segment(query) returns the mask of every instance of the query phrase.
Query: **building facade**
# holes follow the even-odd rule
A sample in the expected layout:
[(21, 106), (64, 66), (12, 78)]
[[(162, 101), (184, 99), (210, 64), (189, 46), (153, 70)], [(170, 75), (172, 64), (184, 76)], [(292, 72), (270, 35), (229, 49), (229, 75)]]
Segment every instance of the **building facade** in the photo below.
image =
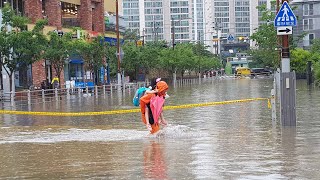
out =
[[(115, 4), (110, 0), (0, 0), (0, 9), (7, 3), (18, 13), (29, 18), (32, 24), (28, 24), (28, 29), (32, 29), (34, 23), (39, 19), (48, 19), (48, 26), (45, 27), (44, 34), (50, 31), (65, 32), (71, 31), (71, 27), (79, 27), (85, 31), (87, 36), (93, 37), (99, 35), (105, 35), (106, 24), (105, 21), (105, 12), (112, 11)], [(50, 83), (53, 78), (55, 73), (49, 61), (42, 60), (32, 64), (28, 70), (15, 72), (15, 86), (28, 87), (33, 86), (36, 88), (40, 88), (41, 82), (46, 80)], [(60, 79), (61, 84), (64, 85), (65, 80), (71, 80), (84, 78), (87, 72), (82, 72), (83, 61), (76, 57), (70, 57), (69, 61), (66, 65), (65, 69), (62, 73)], [(114, 37), (105, 37), (105, 39), (110, 41), (114, 41)]]
[(213, 40), (220, 38), (226, 38), (231, 35), (234, 39), (234, 41), (241, 39), (249, 42), (249, 38), (254, 32), (259, 25), (259, 16), (261, 13), (255, 8), (259, 5), (266, 4), (268, 8), (271, 8), (271, 0), (259, 0), (255, 1), (251, 0), (167, 0), (147, 0), (143, 1), (135, 0), (123, 0), (122, 12), (125, 19), (128, 23), (128, 28), (139, 31), (140, 36), (144, 37), (145, 41), (149, 41), (164, 40), (172, 43), (173, 29), (174, 26), (174, 31), (175, 41), (180, 42), (196, 42), (200, 41), (208, 45), (211, 52), (218, 54), (220, 51), (217, 47), (219, 43)]
[(318, 10), (320, 7), (320, 0), (293, 0), (291, 4), (292, 6), (296, 6), (297, 7), (294, 11), (298, 21), (297, 20), (297, 25), (298, 26), (294, 27), (293, 32), (294, 36), (297, 36), (306, 33), (305, 38), (304, 36), (303, 41), (298, 43), (298, 46), (305, 49), (309, 49), (312, 44), (312, 41), (317, 38), (320, 38), (320, 11)]
[(204, 22), (205, 24), (204, 7), (204, 0), (147, 0), (143, 1), (135, 0), (123, 0), (122, 5), (121, 12), (124, 16), (125, 20), (128, 24), (128, 28), (132, 30), (136, 30), (139, 34), (146, 41), (153, 41), (164, 40), (172, 46), (173, 35), (174, 33), (175, 42), (186, 42), (195, 41), (199, 40), (198, 34), (201, 34), (202, 41), (205, 37), (203, 34), (205, 30)]
[(207, 13), (207, 18), (206, 29), (210, 29), (210, 27), (213, 27), (213, 32), (208, 34), (206, 38), (210, 39), (210, 35), (215, 41), (210, 42), (210, 47), (213, 48), (212, 52), (218, 54), (223, 50), (223, 45), (228, 46), (228, 50), (232, 44), (237, 44), (243, 47), (250, 47), (246, 45), (254, 46), (254, 43), (249, 38), (255, 31), (262, 22), (261, 19), (262, 12), (258, 12), (257, 6), (265, 4), (268, 9), (272, 10), (275, 8), (271, 6), (271, 0), (255, 0), (257, 1), (249, 0), (208, 0), (205, 5)]

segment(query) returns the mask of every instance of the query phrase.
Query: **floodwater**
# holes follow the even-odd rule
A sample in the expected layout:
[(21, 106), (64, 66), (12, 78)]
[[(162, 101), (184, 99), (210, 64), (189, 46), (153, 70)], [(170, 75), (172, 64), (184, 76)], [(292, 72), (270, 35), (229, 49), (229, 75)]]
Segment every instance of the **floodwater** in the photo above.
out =
[[(260, 101), (184, 109), (167, 110), (163, 113), (169, 124), (158, 136), (149, 135), (141, 121), (139, 113), (97, 116), (75, 117), (56, 117), (32, 116), (0, 115), (0, 179), (269, 179), (320, 179), (320, 90), (315, 88), (308, 88), (305, 81), (297, 81), (297, 128), (282, 128), (279, 121), (272, 123), (271, 111), (267, 106), (267, 101)], [(260, 97), (269, 97), (272, 86), (272, 79), (222, 79), (205, 82), (201, 84), (186, 85), (174, 88), (170, 87), (169, 93), (170, 97), (166, 102), (167, 105), (173, 105), (210, 102)], [(114, 93), (112, 99), (110, 96), (86, 97), (71, 96), (70, 100), (41, 104), (36, 104), (29, 107), (17, 106), (16, 110), (80, 112), (81, 111), (103, 111), (111, 109), (129, 109), (134, 108), (131, 102), (134, 92), (121, 94)]]

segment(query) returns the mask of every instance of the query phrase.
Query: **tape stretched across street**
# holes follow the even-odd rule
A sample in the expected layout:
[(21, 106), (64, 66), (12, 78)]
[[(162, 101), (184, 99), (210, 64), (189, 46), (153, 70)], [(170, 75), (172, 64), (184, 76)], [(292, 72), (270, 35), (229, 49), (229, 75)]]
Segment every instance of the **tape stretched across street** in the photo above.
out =
[[(65, 116), (69, 117), (74, 116), (92, 116), (109, 115), (120, 114), (135, 113), (140, 112), (140, 109), (128, 109), (126, 110), (112, 110), (108, 111), (92, 112), (43, 112), (23, 111), (4, 110), (0, 110), (0, 114), (8, 114), (21, 115), (42, 116)], [(165, 106), (164, 108), (165, 110), (180, 109), (191, 108), (200, 107), (211, 106), (229, 104), (240, 103), (256, 101), (267, 100), (269, 101), (269, 98), (253, 98), (249, 99), (231, 100), (227, 101), (213, 102), (194, 104), (187, 104), (183, 105)]]

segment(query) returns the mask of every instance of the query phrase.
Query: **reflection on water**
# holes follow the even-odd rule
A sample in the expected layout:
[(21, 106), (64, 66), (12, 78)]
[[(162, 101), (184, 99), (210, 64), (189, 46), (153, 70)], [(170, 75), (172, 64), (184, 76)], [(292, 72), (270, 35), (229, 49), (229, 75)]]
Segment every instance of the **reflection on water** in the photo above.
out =
[[(211, 179), (320, 179), (320, 133), (319, 129), (320, 105), (320, 90), (307, 87), (305, 81), (297, 81), (297, 128), (281, 128), (280, 123), (272, 124), (271, 111), (267, 107), (267, 102), (260, 101), (254, 102), (187, 109), (167, 110), (164, 114), (170, 125), (163, 129), (157, 136), (149, 135), (141, 121), (139, 113), (104, 116), (80, 117), (41, 117), (6, 115), (0, 115), (0, 179), (14, 178), (19, 179), (35, 178), (40, 179)], [(257, 97), (268, 97), (272, 86), (272, 81), (263, 79), (251, 79), (231, 80), (226, 79), (209, 81), (200, 85), (188, 85), (169, 90), (170, 98), (166, 101), (166, 105), (172, 105), (209, 102)], [(122, 109), (135, 108), (130, 104), (133, 93), (122, 95), (115, 92), (112, 98), (105, 96), (98, 98), (92, 96), (80, 98), (76, 97), (56, 103), (39, 104), (28, 107), (17, 105), (16, 110), (26, 110), (30, 108), (34, 111), (103, 111), (113, 109)]]
[(149, 144), (144, 147), (143, 156), (144, 154), (144, 164), (143, 162), (144, 170), (144, 178), (150, 179), (166, 179), (168, 178), (167, 173), (168, 166), (165, 160), (164, 152), (163, 151), (164, 147), (161, 146), (161, 144), (155, 141), (151, 141)]

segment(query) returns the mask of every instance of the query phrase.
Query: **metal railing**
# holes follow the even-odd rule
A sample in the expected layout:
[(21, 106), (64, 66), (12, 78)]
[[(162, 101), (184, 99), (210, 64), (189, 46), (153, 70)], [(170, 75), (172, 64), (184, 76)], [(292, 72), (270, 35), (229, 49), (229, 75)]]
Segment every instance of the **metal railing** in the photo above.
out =
[(108, 95), (112, 96), (115, 90), (126, 91), (128, 90), (129, 92), (134, 91), (140, 87), (146, 86), (147, 82), (139, 82), (137, 83), (126, 83), (122, 85), (114, 84), (98, 86), (90, 86), (82, 87), (68, 88), (50, 89), (32, 90), (19, 91), (14, 93), (12, 92), (7, 92), (1, 93), (0, 100), (4, 101), (19, 102), (20, 105), (26, 105), (49, 102), (58, 101), (66, 98), (70, 98), (71, 95), (78, 95), (79, 97), (88, 96), (93, 96), (98, 97), (102, 95)]

